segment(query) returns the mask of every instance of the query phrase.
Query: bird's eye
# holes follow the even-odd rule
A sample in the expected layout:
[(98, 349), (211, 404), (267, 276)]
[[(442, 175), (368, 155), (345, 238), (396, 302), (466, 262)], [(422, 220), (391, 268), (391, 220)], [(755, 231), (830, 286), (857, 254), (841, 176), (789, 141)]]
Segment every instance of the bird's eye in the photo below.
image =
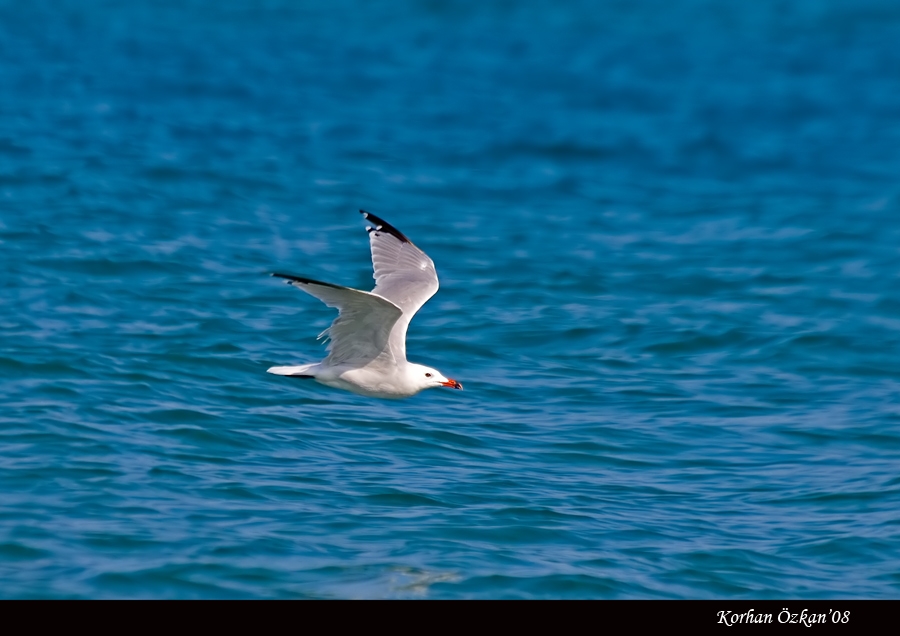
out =
[(429, 378), (433, 376), (432, 375), (431, 373), (426, 373), (425, 376)]

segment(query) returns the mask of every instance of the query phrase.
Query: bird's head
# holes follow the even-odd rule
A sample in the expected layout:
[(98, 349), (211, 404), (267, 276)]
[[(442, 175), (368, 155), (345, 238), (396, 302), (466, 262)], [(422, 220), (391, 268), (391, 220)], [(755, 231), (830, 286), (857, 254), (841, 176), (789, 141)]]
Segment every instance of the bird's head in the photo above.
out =
[(460, 390), (463, 389), (462, 385), (455, 380), (446, 377), (435, 369), (422, 365), (414, 364), (410, 364), (411, 371), (415, 382), (423, 389), (438, 387), (448, 387)]

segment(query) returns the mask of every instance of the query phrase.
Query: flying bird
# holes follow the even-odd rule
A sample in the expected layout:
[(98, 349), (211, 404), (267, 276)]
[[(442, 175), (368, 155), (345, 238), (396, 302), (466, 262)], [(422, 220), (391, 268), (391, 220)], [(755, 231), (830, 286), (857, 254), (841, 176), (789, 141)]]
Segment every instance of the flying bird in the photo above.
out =
[(339, 315), (319, 337), (329, 336), (328, 356), (321, 362), (296, 366), (278, 366), (269, 368), (268, 373), (299, 378), (311, 378), (322, 384), (367, 396), (383, 398), (406, 398), (428, 388), (438, 387), (463, 388), (456, 380), (446, 377), (435, 369), (406, 361), (406, 333), (412, 317), (438, 290), (439, 284), (433, 261), (396, 228), (372, 214), (359, 210), (372, 225), (367, 227), (370, 242), (376, 286), (369, 292), (282, 273), (272, 273), (339, 311)]

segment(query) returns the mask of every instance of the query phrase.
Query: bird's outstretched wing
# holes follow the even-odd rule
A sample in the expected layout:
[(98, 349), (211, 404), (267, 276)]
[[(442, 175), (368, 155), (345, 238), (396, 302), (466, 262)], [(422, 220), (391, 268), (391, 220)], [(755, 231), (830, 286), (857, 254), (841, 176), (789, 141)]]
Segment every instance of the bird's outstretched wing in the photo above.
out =
[(396, 362), (396, 353), (389, 344), (390, 333), (403, 313), (402, 309), (386, 298), (372, 293), (286, 274), (273, 273), (272, 276), (283, 278), (290, 283), (322, 301), (328, 306), (339, 309), (339, 314), (330, 327), (323, 332), (319, 337), (330, 336), (329, 355), (322, 363), (333, 365), (351, 362), (360, 367), (381, 356)]
[(412, 316), (438, 291), (439, 283), (433, 261), (396, 228), (373, 214), (360, 210), (364, 217), (373, 224), (368, 230), (376, 285), (372, 292), (402, 309), (403, 315), (395, 322), (390, 338), (390, 347), (405, 359), (407, 329)]

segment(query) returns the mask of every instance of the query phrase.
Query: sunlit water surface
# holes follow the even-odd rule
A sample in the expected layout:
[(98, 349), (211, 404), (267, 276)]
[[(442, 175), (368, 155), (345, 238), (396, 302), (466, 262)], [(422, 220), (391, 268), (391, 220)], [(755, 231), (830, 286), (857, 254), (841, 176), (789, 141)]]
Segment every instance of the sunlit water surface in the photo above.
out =
[[(0, 593), (3, 597), (526, 598), (898, 597), (900, 583), (900, 6), (889, 0), (750, 2), (393, 3), (215, 2), (98, 2), (0, 2)], [(277, 270), (371, 290), (371, 267), (360, 207), (386, 217), (435, 259), (443, 288), (411, 323), (409, 356), (463, 382), (466, 391), (432, 390), (405, 401), (375, 400), (264, 373), (268, 366), (320, 360), (325, 350), (314, 338), (335, 315), (317, 301), (267, 276)]]

